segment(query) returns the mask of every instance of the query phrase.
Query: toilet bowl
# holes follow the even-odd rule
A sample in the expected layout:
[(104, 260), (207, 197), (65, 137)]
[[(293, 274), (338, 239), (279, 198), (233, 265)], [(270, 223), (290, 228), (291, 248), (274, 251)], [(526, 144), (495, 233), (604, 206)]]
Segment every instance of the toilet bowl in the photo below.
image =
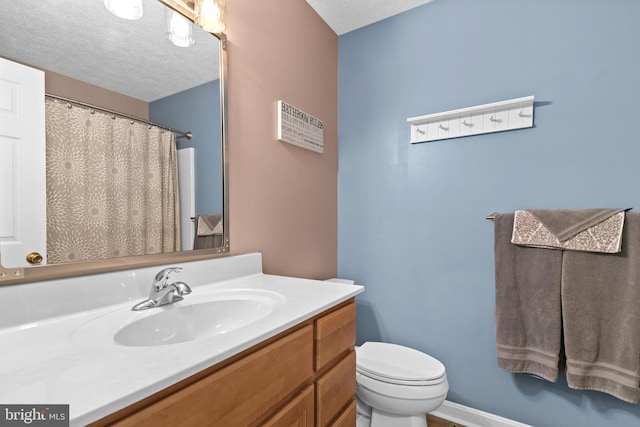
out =
[(445, 400), (448, 390), (448, 383), (444, 365), (436, 359), (417, 350), (395, 344), (374, 342), (367, 342), (356, 348), (356, 375), (357, 427), (427, 427), (426, 414), (438, 408)]

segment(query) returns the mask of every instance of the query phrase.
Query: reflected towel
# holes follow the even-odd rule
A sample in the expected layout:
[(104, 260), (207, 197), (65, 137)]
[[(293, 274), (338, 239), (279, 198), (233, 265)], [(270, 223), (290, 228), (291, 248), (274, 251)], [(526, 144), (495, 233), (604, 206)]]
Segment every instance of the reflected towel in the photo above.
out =
[(211, 214), (209, 215), (201, 215), (197, 216), (196, 221), (196, 232), (197, 236), (208, 236), (216, 234), (222, 234), (222, 215), (218, 214)]
[(196, 217), (196, 230), (195, 232), (193, 249), (206, 249), (217, 248), (223, 246), (223, 228), (222, 215), (218, 214), (216, 215), (201, 215)]
[(515, 222), (511, 242), (518, 245), (535, 247), (593, 252), (614, 253), (620, 252), (625, 215), (625, 210), (621, 209), (555, 209), (553, 210), (539, 210), (515, 211)]
[(568, 251), (564, 253), (562, 270), (562, 303), (565, 345), (567, 361), (567, 381), (570, 388), (603, 391), (629, 403), (637, 403), (640, 399), (640, 316), (640, 213), (627, 213), (622, 249), (619, 254), (603, 254)]
[(514, 214), (496, 214), (494, 221), (495, 233), (495, 264), (496, 298), (495, 314), (498, 367), (514, 372), (532, 374), (555, 383), (559, 370), (561, 349), (561, 327), (560, 284), (563, 251), (518, 246), (511, 243), (511, 238), (514, 221)]

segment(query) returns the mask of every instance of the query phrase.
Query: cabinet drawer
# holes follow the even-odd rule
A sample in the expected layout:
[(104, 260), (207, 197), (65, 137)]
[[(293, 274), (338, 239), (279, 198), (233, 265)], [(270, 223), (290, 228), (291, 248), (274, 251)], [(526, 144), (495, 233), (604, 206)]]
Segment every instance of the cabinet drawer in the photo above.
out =
[(331, 425), (331, 427), (352, 427), (356, 425), (356, 418), (357, 414), (356, 401), (353, 399), (351, 403), (342, 413)]
[(316, 370), (320, 370), (328, 363), (343, 353), (350, 349), (355, 345), (356, 331), (356, 306), (354, 302), (315, 321), (315, 340), (316, 350), (314, 362)]
[(312, 427), (314, 419), (314, 387), (311, 385), (296, 397), (274, 416), (261, 426), (265, 427)]
[(307, 381), (313, 377), (312, 357), (313, 353), (313, 334), (311, 324), (240, 360), (161, 400), (122, 420), (118, 425), (147, 425), (151, 426), (168, 425), (193, 426), (215, 425), (226, 426), (247, 426)]
[(351, 351), (346, 357), (320, 378), (316, 380), (316, 426), (321, 427), (328, 425), (354, 397), (356, 389), (356, 356), (355, 351)]

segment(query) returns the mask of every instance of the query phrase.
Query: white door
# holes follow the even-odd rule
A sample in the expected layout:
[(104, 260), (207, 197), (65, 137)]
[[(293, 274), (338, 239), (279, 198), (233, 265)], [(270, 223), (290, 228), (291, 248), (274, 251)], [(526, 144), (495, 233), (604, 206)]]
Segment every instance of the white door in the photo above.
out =
[(46, 171), (44, 81), (44, 72), (0, 58), (0, 260), (3, 267), (19, 267), (31, 265), (26, 259), (27, 253), (36, 252), (42, 256), (44, 265), (46, 258)]
[(192, 250), (194, 241), (195, 229), (194, 217), (195, 215), (195, 193), (194, 148), (177, 149), (178, 171), (179, 203), (180, 211), (181, 247), (182, 250)]

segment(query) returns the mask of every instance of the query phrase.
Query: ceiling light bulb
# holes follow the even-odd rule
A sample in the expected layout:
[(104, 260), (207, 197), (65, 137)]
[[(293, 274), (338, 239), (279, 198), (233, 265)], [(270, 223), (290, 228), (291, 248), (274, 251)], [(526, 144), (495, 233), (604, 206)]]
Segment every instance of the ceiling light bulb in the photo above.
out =
[(195, 42), (192, 36), (192, 31), (191, 22), (179, 13), (168, 9), (166, 9), (167, 31), (167, 38), (175, 45), (181, 47), (191, 47)]
[(194, 22), (205, 30), (212, 33), (218, 34), (223, 32), (226, 27), (224, 17), (224, 0), (195, 0), (194, 5), (194, 16), (195, 14)]
[(132, 20), (136, 20), (142, 18), (143, 12), (141, 0), (104, 0), (105, 7), (112, 13), (117, 16), (124, 19)]

